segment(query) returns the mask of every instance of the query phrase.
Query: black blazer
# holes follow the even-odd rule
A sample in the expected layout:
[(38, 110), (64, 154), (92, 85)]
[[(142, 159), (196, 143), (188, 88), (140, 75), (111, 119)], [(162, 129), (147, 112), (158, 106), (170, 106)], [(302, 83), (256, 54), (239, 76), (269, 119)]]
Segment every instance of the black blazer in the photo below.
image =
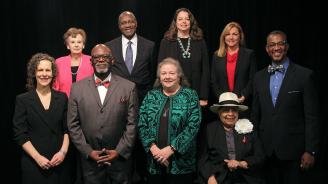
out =
[(315, 84), (314, 76), (314, 72), (306, 68), (300, 66), (290, 61), (290, 63), (281, 86), (275, 107), (273, 105), (270, 93), (270, 75), (266, 68), (256, 73), (254, 80), (253, 101), (253, 106), (251, 119), (254, 124), (259, 130), (259, 136), (266, 154), (269, 158), (274, 150), (277, 157), (282, 160), (290, 160), (301, 159), (301, 158), (305, 151), (311, 152), (315, 152), (318, 150), (319, 140), (319, 131), (320, 127), (319, 118), (319, 106), (318, 95)]
[[(67, 114), (67, 104), (68, 100), (66, 94), (62, 92), (51, 90), (51, 101), (48, 113), (44, 108), (35, 89), (29, 92), (16, 96), (16, 103), (15, 112), (13, 120), (14, 139), (20, 147), (28, 141), (30, 141), (36, 150), (43, 156), (50, 160), (60, 150), (63, 143), (64, 134), (67, 134), (67, 126), (66, 122)], [(66, 183), (69, 181), (68, 166), (65, 158), (63, 163), (55, 167), (48, 170), (44, 170), (35, 162), (33, 158), (24, 151), (22, 151), (22, 163), (21, 161), (22, 169), (23, 183)]]
[[(257, 66), (254, 52), (252, 50), (240, 47), (239, 49), (236, 66), (235, 70), (234, 87), (233, 92), (240, 98), (243, 94), (245, 98), (244, 104), (248, 106), (251, 105), (250, 97), (252, 97), (253, 83), (253, 78), (257, 70)], [(225, 92), (230, 92), (227, 73), (227, 56), (219, 57), (216, 52), (213, 56), (211, 71), (211, 85), (215, 96), (218, 102), (221, 94)]]
[(149, 90), (151, 90), (156, 78), (157, 62), (156, 63), (157, 54), (154, 48), (155, 43), (137, 35), (138, 42), (137, 45), (137, 51), (136, 60), (133, 68), (131, 74), (129, 72), (127, 68), (123, 57), (122, 46), (122, 36), (119, 37), (109, 42), (106, 42), (105, 45), (109, 47), (112, 52), (114, 59), (114, 64), (111, 69), (112, 73), (135, 83), (137, 88), (138, 93), (139, 105), (140, 106), (145, 96)]
[[(218, 183), (221, 183), (225, 178), (229, 170), (227, 166), (222, 165), (225, 159), (229, 159), (226, 137), (226, 134), (222, 122), (218, 120), (210, 123), (205, 126), (201, 135), (200, 145), (199, 150), (199, 157), (197, 165), (198, 167), (198, 182), (201, 184), (207, 184), (209, 178), (214, 174)], [(246, 134), (238, 134), (237, 131), (234, 131), (234, 136), (236, 159), (238, 161), (247, 161), (249, 168), (248, 170), (242, 169), (238, 169), (237, 172), (239, 172), (247, 182), (252, 184), (259, 183), (263, 183), (260, 171), (263, 166), (265, 159), (265, 155), (260, 141), (257, 135), (256, 131)], [(244, 136), (246, 141), (245, 143), (243, 142)]]
[[(201, 99), (208, 100), (209, 96), (210, 82), (210, 71), (208, 57), (208, 52), (207, 47), (204, 40), (203, 39), (199, 41), (195, 41), (191, 40), (190, 44), (191, 54), (192, 52), (191, 59), (191, 69), (192, 85), (193, 89), (197, 92), (199, 98)], [(178, 44), (177, 41), (171, 41), (166, 39), (162, 39), (159, 53), (158, 60), (159, 64), (163, 59), (170, 57), (174, 59), (178, 60), (178, 52), (177, 48)]]

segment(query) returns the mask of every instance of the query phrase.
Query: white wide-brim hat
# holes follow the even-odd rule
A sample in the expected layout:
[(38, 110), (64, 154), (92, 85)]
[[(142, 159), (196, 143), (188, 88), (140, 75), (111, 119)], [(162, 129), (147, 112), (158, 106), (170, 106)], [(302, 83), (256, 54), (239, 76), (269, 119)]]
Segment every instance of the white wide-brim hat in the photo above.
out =
[(213, 113), (217, 113), (219, 108), (219, 107), (230, 106), (235, 106), (239, 107), (240, 112), (241, 111), (245, 111), (249, 108), (247, 106), (239, 104), (237, 95), (231, 92), (226, 92), (221, 94), (219, 100), (219, 104), (213, 104), (210, 108), (210, 109)]

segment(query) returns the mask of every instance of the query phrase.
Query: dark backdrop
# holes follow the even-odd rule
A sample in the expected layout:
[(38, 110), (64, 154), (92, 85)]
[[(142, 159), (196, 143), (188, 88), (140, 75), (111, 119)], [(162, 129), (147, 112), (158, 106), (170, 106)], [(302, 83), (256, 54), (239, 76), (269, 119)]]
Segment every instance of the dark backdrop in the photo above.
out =
[[(207, 44), (210, 58), (212, 58), (214, 51), (218, 49), (220, 34), (227, 23), (234, 21), (240, 23), (245, 34), (247, 48), (255, 50), (259, 70), (265, 67), (271, 62), (265, 50), (266, 38), (267, 34), (274, 30), (281, 30), (287, 34), (290, 47), (288, 53), (289, 58), (296, 63), (311, 69), (315, 71), (321, 106), (321, 114), (327, 113), (327, 96), (325, 92), (327, 81), (326, 73), (328, 68), (325, 56), (326, 52), (327, 38), (323, 22), (328, 19), (323, 5), (312, 2), (302, 3), (298, 0), (255, 1), (237, 0), (232, 1), (212, 0), (164, 0), (95, 0), (91, 1), (83, 0), (8, 0), (1, 3), (1, 48), (2, 63), (0, 68), (1, 104), (1, 122), (0, 126), (1, 144), (1, 179), (9, 183), (20, 183), (20, 158), (21, 150), (13, 140), (12, 120), (16, 95), (25, 92), (26, 76), (26, 65), (31, 56), (39, 52), (47, 53), (56, 58), (70, 54), (63, 42), (62, 36), (71, 26), (84, 29), (88, 37), (84, 53), (89, 55), (91, 50), (97, 43), (104, 43), (117, 37), (121, 34), (118, 28), (118, 17), (120, 13), (127, 10), (134, 13), (138, 21), (137, 34), (155, 42), (157, 50), (161, 41), (171, 22), (176, 9), (185, 7), (191, 10), (204, 34), (204, 38)], [(322, 119), (321, 149), (316, 158), (316, 173), (327, 172), (322, 166), (327, 164), (327, 159), (323, 159), (326, 147), (327, 135), (327, 121)]]

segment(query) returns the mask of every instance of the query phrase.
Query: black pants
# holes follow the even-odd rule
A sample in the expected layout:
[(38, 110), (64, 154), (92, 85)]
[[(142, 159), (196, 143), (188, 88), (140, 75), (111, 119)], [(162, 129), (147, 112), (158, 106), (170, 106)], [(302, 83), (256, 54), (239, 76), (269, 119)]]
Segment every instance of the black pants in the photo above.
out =
[(231, 172), (229, 171), (226, 176), (224, 180), (223, 179), (222, 184), (248, 184), (238, 171)]
[(180, 174), (174, 175), (170, 173), (167, 173), (165, 172), (166, 168), (162, 166), (161, 171), (162, 174), (151, 175), (148, 171), (148, 176), (149, 184), (192, 184), (193, 182), (193, 173), (185, 174)]
[(305, 183), (305, 179), (304, 174), (305, 176), (306, 171), (301, 171), (301, 158), (296, 160), (281, 160), (273, 153), (271, 157), (267, 157), (264, 167), (265, 176), (266, 184), (296, 184), (301, 184)]
[(68, 152), (66, 158), (67, 159), (68, 159), (69, 164), (70, 182), (72, 184), (84, 184), (83, 177), (81, 162), (81, 158), (80, 153), (77, 149), (74, 144), (73, 145), (70, 139), (71, 144), (69, 145)]
[[(132, 153), (133, 159), (133, 166), (141, 179), (139, 180), (144, 181), (147, 176), (147, 165), (146, 167), (147, 159), (147, 154), (144, 149), (140, 140), (138, 138), (135, 143), (135, 145), (133, 149), (133, 155)], [(134, 173), (134, 170), (131, 172)]]

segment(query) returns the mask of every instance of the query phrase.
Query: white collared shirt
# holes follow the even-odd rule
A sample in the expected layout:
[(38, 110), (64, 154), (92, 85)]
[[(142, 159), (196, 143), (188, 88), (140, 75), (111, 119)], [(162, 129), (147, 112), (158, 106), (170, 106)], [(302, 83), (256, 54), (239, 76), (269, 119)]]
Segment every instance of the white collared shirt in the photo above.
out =
[[(98, 90), (101, 101), (102, 105), (103, 103), (105, 98), (108, 90), (108, 88), (103, 85), (99, 83), (96, 86)], [(111, 73), (110, 73), (107, 78), (103, 81), (100, 79), (94, 74), (95, 81), (97, 79), (103, 82), (111, 81)]]
[(132, 42), (131, 46), (133, 53), (133, 67), (136, 59), (137, 49), (137, 43), (138, 39), (137, 38), (137, 34), (135, 33), (134, 37), (130, 40), (128, 40), (123, 34), (122, 37), (122, 48), (123, 58), (125, 62), (126, 52), (126, 50), (128, 46), (128, 42), (130, 41)]

